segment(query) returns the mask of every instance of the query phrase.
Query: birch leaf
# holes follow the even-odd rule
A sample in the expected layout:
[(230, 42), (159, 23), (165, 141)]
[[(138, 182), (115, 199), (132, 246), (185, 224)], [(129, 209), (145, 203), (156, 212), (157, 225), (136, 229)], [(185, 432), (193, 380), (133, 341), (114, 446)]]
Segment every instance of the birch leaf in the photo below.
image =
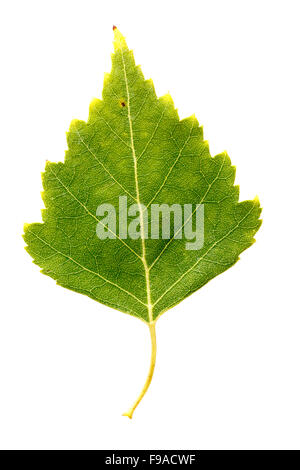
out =
[[(120, 32), (114, 27), (114, 50), (111, 73), (105, 76), (102, 99), (94, 99), (90, 106), (88, 121), (73, 120), (67, 135), (68, 145), (64, 163), (48, 163), (42, 176), (44, 189), (43, 197), (45, 208), (42, 212), (43, 222), (26, 225), (24, 236), (27, 250), (43, 273), (53, 278), (59, 285), (86, 295), (103, 304), (139, 318), (149, 325), (152, 343), (152, 355), (149, 373), (142, 393), (126, 414), (130, 417), (147, 389), (152, 377), (156, 356), (155, 324), (160, 315), (236, 263), (240, 254), (254, 243), (254, 235), (260, 225), (259, 215), (261, 211), (258, 199), (239, 202), (239, 189), (234, 185), (235, 171), (226, 152), (212, 158), (207, 141), (203, 140), (203, 132), (195, 116), (180, 120), (170, 95), (157, 98), (152, 81), (146, 80)], [(184, 231), (188, 219), (183, 219), (182, 227), (172, 227), (167, 238), (151, 238), (151, 223), (148, 212), (155, 205), (191, 205), (194, 216), (200, 204), (204, 209), (203, 246), (199, 249), (187, 250), (187, 239), (178, 237), (178, 230)], [(129, 207), (136, 204), (140, 237), (133, 239), (121, 233), (133, 220), (132, 216), (125, 220), (119, 206), (120, 198)], [(97, 213), (97, 207), (108, 203), (116, 208), (116, 229), (111, 229)], [(99, 239), (96, 232), (98, 226), (107, 232), (107, 239)]]

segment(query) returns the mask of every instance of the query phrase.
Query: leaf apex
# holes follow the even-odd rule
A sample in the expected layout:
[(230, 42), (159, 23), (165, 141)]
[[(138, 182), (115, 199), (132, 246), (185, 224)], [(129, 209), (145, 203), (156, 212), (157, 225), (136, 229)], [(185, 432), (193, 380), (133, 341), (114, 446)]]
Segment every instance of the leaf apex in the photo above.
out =
[(114, 39), (113, 44), (114, 42), (114, 49), (116, 53), (118, 50), (122, 50), (127, 49), (127, 44), (125, 38), (121, 33), (115, 25), (113, 28), (114, 35)]

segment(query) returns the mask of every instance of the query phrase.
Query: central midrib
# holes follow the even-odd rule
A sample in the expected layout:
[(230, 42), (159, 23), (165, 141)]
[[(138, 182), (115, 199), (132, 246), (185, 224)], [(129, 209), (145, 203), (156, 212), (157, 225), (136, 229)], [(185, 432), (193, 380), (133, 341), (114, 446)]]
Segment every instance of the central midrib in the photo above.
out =
[(125, 64), (122, 47), (121, 52), (123, 66), (124, 76), (127, 98), (127, 104), (128, 116), (130, 135), (130, 143), (134, 165), (134, 170), (136, 193), (136, 198), (139, 210), (139, 214), (141, 230), (142, 261), (144, 268), (145, 272), (145, 276), (147, 297), (147, 303), (149, 324), (153, 322), (153, 315), (152, 311), (153, 307), (151, 300), (151, 296), (150, 277), (149, 268), (147, 263), (146, 254), (145, 237), (144, 224), (143, 211), (140, 199), (139, 187), (138, 178), (137, 161), (134, 143), (132, 123), (130, 108), (130, 97), (127, 76)]

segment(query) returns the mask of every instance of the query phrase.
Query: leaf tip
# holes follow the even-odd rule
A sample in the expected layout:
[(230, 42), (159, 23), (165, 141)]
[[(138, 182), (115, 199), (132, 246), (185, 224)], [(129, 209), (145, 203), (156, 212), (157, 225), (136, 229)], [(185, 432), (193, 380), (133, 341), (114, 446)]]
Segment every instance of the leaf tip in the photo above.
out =
[(114, 37), (114, 46), (115, 52), (119, 50), (123, 50), (127, 48), (127, 46), (126, 41), (124, 37), (120, 32), (116, 26), (113, 27)]

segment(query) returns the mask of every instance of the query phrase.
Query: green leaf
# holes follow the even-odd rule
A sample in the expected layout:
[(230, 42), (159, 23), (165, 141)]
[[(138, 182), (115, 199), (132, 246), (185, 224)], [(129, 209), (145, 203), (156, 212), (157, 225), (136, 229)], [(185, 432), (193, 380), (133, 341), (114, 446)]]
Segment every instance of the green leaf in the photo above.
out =
[[(68, 145), (64, 163), (47, 163), (43, 178), (44, 194), (43, 222), (25, 225), (25, 239), (29, 253), (45, 274), (56, 280), (59, 285), (86, 295), (101, 303), (137, 317), (150, 325), (152, 344), (155, 339), (154, 323), (159, 316), (234, 264), (239, 259), (239, 255), (254, 242), (254, 235), (260, 225), (260, 208), (258, 200), (238, 202), (239, 190), (234, 184), (235, 171), (226, 152), (211, 158), (207, 141), (203, 141), (203, 132), (195, 116), (180, 121), (170, 95), (157, 98), (152, 81), (146, 80), (120, 32), (115, 28), (114, 52), (111, 73), (105, 76), (102, 99), (91, 101), (88, 122), (73, 120), (67, 135)], [(168, 239), (146, 239), (146, 221), (141, 215), (146, 206), (150, 210), (153, 204), (192, 204), (194, 215), (198, 204), (204, 204), (204, 244), (200, 250), (186, 250), (187, 239), (176, 239), (177, 230), (173, 228)], [(127, 196), (127, 205), (138, 204), (141, 239), (122, 238), (118, 228), (109, 232), (111, 237), (101, 241), (96, 234), (96, 228), (103, 218), (96, 215), (98, 206), (105, 203), (113, 204), (117, 212), (117, 228), (122, 215), (118, 209), (120, 196)], [(147, 227), (151, 231), (151, 219)]]

